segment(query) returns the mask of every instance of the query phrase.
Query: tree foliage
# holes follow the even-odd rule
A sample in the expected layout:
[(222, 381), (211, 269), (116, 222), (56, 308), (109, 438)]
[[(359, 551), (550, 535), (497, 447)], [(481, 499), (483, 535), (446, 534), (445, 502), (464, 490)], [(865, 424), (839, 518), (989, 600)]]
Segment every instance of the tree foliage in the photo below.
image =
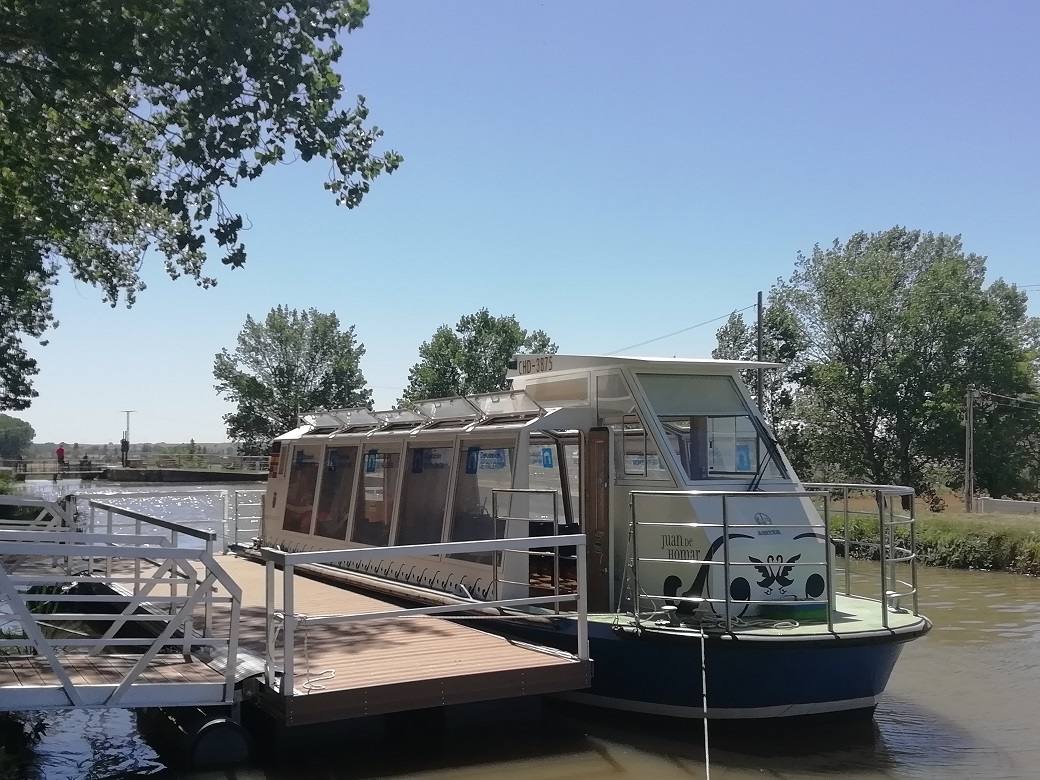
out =
[(394, 171), (402, 159), (396, 153), (372, 151), (382, 131), (367, 124), (368, 110), (361, 96), (352, 106), (342, 107), (343, 84), (333, 67), (343, 52), (336, 34), (359, 28), (368, 12), (367, 0), (185, 0), (175, 2), (86, 0), (0, 0), (0, 408), (26, 408), (33, 395), (31, 380), (37, 366), (23, 348), (23, 336), (40, 337), (54, 321), (50, 291), (63, 267), (77, 280), (99, 286), (107, 303), (132, 302), (144, 287), (139, 272), (149, 249), (161, 254), (170, 277), (187, 276), (206, 288), (215, 282), (203, 272), (207, 254), (215, 248), (228, 266), (241, 266), (247, 257), (242, 235), (247, 220), (224, 200), (229, 190), (283, 160), (325, 158), (329, 163), (328, 188), (341, 206), (357, 206), (378, 174)]
[(232, 353), (225, 349), (216, 355), (214, 365), (215, 388), (237, 408), (224, 417), (229, 438), (238, 443), (241, 451), (247, 454), (263, 453), (272, 438), (297, 427), (299, 414), (321, 408), (365, 407), (371, 405), (371, 391), (367, 386), (359, 363), (366, 350), (356, 336), (354, 325), (342, 330), (336, 313), (322, 313), (313, 308), (302, 311), (279, 306), (270, 311), (262, 322), (248, 316)]
[(0, 414), (0, 458), (7, 459), (15, 459), (24, 454), (31, 444), (35, 436), (35, 431), (29, 423), (20, 419), (4, 414)]
[[(783, 336), (798, 353), (785, 375), (791, 397), (790, 422), (780, 437), (796, 437), (819, 475), (911, 485), (921, 492), (932, 493), (938, 484), (957, 485), (963, 457), (965, 395), (969, 385), (1011, 397), (1037, 392), (1038, 323), (1026, 314), (1026, 295), (1003, 281), (985, 284), (985, 257), (963, 251), (960, 237), (896, 227), (879, 233), (858, 233), (827, 248), (816, 246), (809, 254), (799, 254), (793, 275), (773, 288), (770, 302), (790, 313), (796, 326)], [(1020, 405), (981, 404), (976, 417), (978, 483), (997, 496), (1022, 490), (1028, 444), (1040, 429), (1040, 416)], [(720, 331), (720, 349), (740, 340), (725, 328)]]
[(520, 326), (515, 316), (493, 316), (485, 307), (475, 313), (461, 317), (454, 329), (446, 324), (438, 328), (429, 341), (424, 342), (419, 349), (419, 361), (409, 370), (409, 382), (399, 403), (408, 403), (416, 400), (496, 391), (507, 388), (506, 375), (510, 358), (516, 354), (553, 354), (558, 348), (543, 330), (527, 331)]

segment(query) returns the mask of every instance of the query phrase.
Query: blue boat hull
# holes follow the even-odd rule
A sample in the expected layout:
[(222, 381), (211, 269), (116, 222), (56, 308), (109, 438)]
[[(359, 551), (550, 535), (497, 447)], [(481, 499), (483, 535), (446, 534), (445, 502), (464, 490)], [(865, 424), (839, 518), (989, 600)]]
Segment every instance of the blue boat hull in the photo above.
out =
[[(802, 641), (747, 640), (716, 636), (705, 639), (708, 716), (712, 718), (756, 718), (787, 717), (856, 710), (870, 714), (884, 689), (904, 643), (913, 637), (886, 636), (857, 640), (826, 637)], [(702, 717), (703, 711), (701, 664), (701, 640), (697, 634), (648, 630), (641, 633), (614, 629), (604, 624), (590, 624), (590, 654), (594, 662), (593, 687), (570, 698), (596, 705), (678, 717)], [(573, 625), (558, 630), (512, 624), (504, 634), (574, 652)]]

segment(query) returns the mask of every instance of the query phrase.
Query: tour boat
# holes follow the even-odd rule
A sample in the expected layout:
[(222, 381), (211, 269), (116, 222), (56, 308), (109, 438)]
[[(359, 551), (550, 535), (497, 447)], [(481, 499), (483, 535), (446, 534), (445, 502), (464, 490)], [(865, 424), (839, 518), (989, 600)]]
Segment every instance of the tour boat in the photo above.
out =
[[(509, 391), (420, 401), (391, 411), (348, 409), (315, 411), (273, 442), (260, 543), (291, 551), (408, 545), (580, 533), (587, 537), (588, 640), (594, 667), (591, 689), (570, 696), (589, 704), (679, 717), (770, 718), (850, 711), (872, 713), (904, 643), (928, 632), (931, 623), (917, 611), (912, 490), (896, 486), (808, 484), (800, 481), (742, 380), (750, 371), (777, 368), (776, 364), (739, 361), (556, 355), (519, 355), (511, 362)], [(578, 555), (563, 549), (412, 557), (398, 550), (379, 563), (343, 564), (336, 576), (418, 603), (474, 602), (556, 593), (575, 587)], [(577, 629), (574, 611), (501, 609), (481, 625), (491, 631), (562, 649), (573, 648)], [(877, 521), (878, 539), (861, 565), (849, 566), (848, 516), (858, 512)]]

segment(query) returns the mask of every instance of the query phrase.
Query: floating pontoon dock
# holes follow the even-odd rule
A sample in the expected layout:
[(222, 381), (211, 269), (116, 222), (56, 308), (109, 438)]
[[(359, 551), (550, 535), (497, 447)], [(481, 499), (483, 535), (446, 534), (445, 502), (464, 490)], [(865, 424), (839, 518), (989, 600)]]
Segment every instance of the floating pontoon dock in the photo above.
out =
[[(63, 503), (0, 495), (0, 503), (26, 508), (29, 520), (0, 521), (0, 596), (6, 601), (11, 617), (1, 644), (9, 654), (0, 659), (0, 709), (218, 707), (235, 719), (241, 701), (252, 701), (284, 727), (501, 698), (579, 690), (590, 685), (584, 565), (580, 565), (575, 592), (495, 601), (463, 600), (442, 606), (407, 608), (306, 576), (298, 567), (408, 555), (450, 554), (571, 547), (584, 559), (585, 535), (463, 542), (390, 548), (288, 553), (263, 548), (243, 557), (215, 550), (217, 532), (164, 520), (99, 501), (89, 501), (90, 524), (76, 520), (73, 499)], [(448, 615), (534, 607), (553, 608), (568, 603), (577, 612), (579, 629), (574, 653), (517, 642), (478, 629), (479, 621), (459, 622)]]

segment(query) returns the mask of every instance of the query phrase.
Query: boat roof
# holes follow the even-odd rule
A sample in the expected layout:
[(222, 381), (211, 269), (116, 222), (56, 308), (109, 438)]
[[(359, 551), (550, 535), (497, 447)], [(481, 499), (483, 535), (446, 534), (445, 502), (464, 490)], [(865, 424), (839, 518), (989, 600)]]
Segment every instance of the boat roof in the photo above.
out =
[(784, 364), (775, 362), (700, 358), (604, 355), (586, 354), (518, 354), (510, 361), (507, 376), (511, 377), (547, 373), (553, 373), (565, 370), (623, 365), (642, 366), (659, 365), (663, 364), (679, 367), (722, 368), (733, 370), (762, 368), (767, 369), (783, 368)]

